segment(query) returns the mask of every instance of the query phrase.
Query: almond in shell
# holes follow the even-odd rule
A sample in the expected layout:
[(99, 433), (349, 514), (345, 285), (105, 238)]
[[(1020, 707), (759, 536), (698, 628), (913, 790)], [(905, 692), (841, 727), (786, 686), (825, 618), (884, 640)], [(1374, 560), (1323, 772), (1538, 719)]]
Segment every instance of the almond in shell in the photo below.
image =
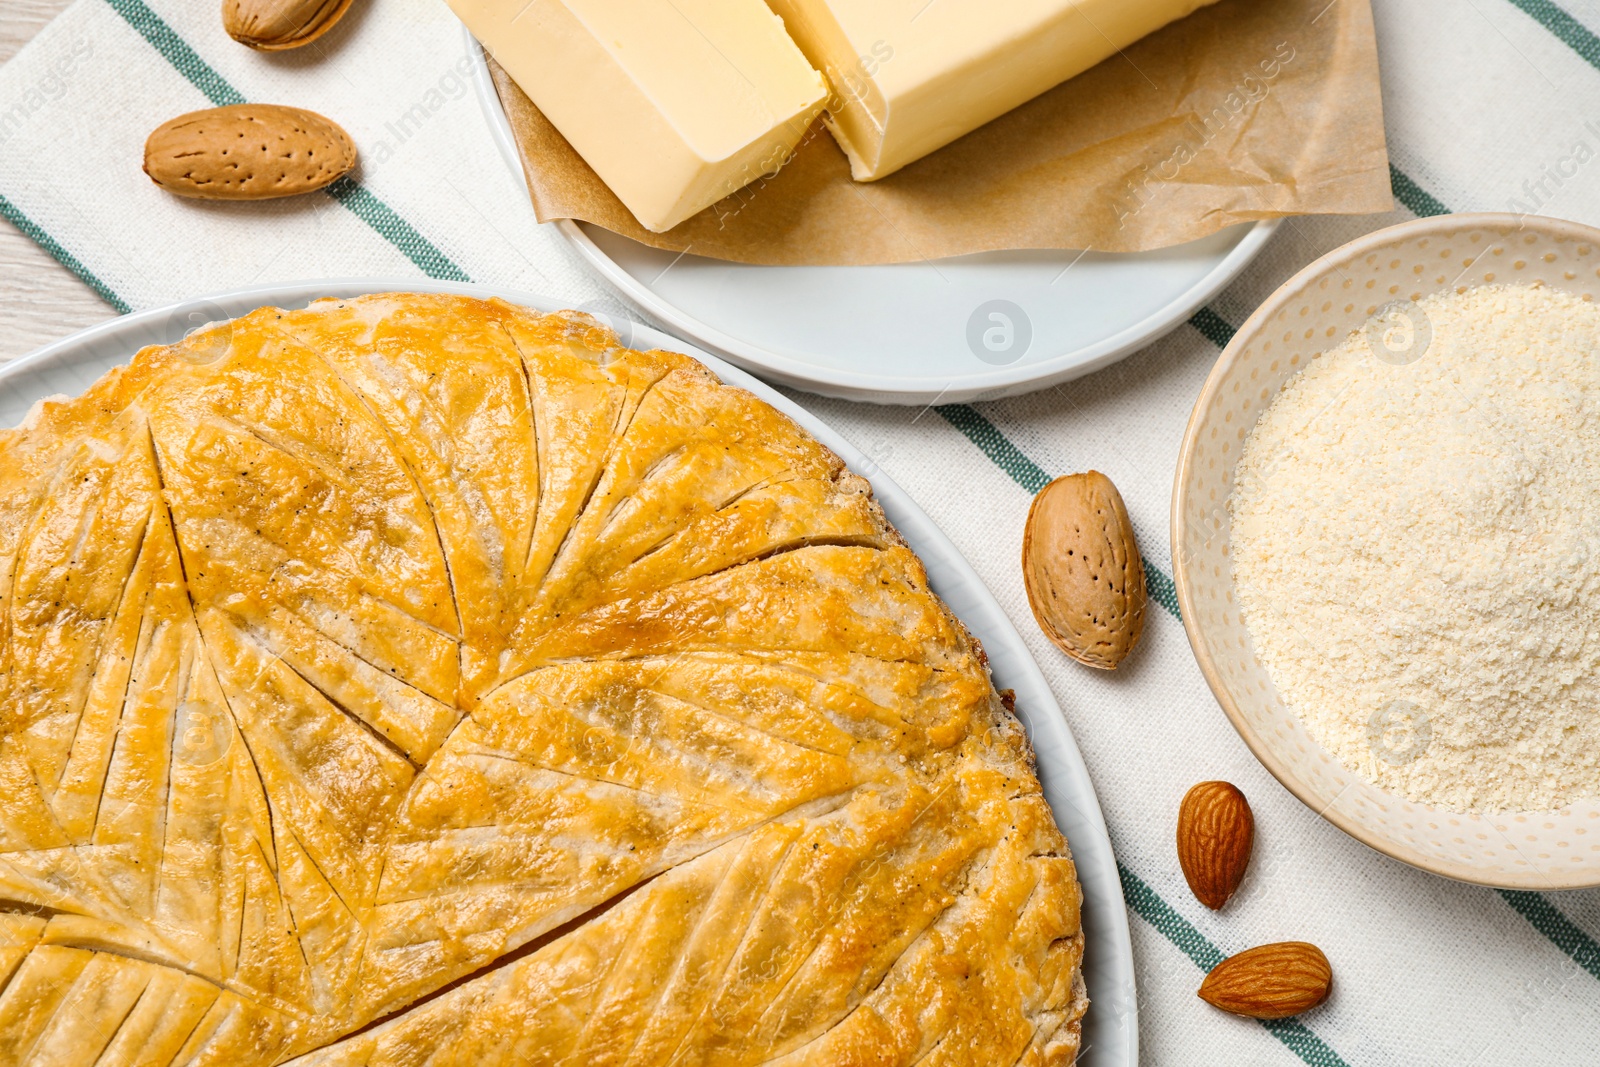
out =
[(296, 48), (316, 40), (334, 26), (350, 7), (351, 0), (223, 0), (222, 15), (225, 30), (234, 39), (256, 49), (270, 51)]
[(1242, 792), (1229, 782), (1209, 781), (1197, 784), (1188, 791), (1181, 802), (1177, 825), (1176, 842), (1179, 864), (1192, 891), (1199, 901), (1212, 910), (1220, 909), (1239, 887), (1248, 866), (1253, 844), (1254, 825), (1252, 811)]
[(188, 113), (161, 125), (147, 138), (143, 168), (156, 184), (176, 195), (200, 199), (253, 200), (290, 196), (323, 188), (351, 170), (356, 160), (356, 150), (347, 133), (335, 123), (309, 110), (279, 105), (239, 104)]
[(1320, 1004), (1330, 993), (1332, 980), (1331, 965), (1320, 949), (1308, 942), (1283, 942), (1259, 946), (1234, 955), (1216, 966), (1205, 978), (1198, 992), (1200, 998), (1224, 1011), (1257, 1019), (1280, 1019), (1300, 1014)]
[(1069, 656), (1091, 667), (1114, 670), (1138, 642), (1143, 629), (1147, 600), (1144, 570), (1124, 502), (1112, 482), (1097, 470), (1054, 479), (1035, 496), (1024, 531), (1022, 559), (1025, 587), (1035, 618), (1047, 636)]

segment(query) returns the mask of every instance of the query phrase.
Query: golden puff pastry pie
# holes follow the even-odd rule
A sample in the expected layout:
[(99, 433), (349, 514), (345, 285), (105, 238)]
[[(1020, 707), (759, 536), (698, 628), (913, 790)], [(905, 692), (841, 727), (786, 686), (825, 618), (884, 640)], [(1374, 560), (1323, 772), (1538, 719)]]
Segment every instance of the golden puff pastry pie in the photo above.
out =
[(382, 295), (251, 314), (139, 354), (76, 399), (43, 403), (0, 449), (0, 1065), (421, 1065), (990, 1065), (1071, 1063), (1085, 1006), (1078, 879), (1035, 776), (1027, 738), (991, 684), (981, 649), (929, 590), (923, 568), (886, 522), (864, 482), (790, 420), (683, 355), (625, 350), (593, 320), (446, 295)]

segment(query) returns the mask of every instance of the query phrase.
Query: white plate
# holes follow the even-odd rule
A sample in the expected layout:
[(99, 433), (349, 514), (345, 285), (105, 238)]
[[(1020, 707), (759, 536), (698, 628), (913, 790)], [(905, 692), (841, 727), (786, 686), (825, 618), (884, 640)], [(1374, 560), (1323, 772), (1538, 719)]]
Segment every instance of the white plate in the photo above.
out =
[[(1243, 224), (1174, 248), (1131, 254), (1046, 250), (985, 253), (917, 263), (859, 267), (778, 267), (745, 265), (655, 249), (586, 223), (561, 220), (554, 224), (595, 270), (646, 316), (766, 378), (823, 395), (881, 403), (920, 404), (989, 399), (1037, 390), (1096, 370), (1151, 343), (1180, 324), (1230, 282), (1257, 255), (1277, 226), (1277, 221)], [(519, 179), (524, 171), (481, 49), (467, 32), (467, 53), (475, 58), (475, 88), (502, 155)]]
[[(760, 381), (718, 359), (648, 327), (637, 326), (631, 335), (635, 345), (685, 351), (701, 360), (724, 381), (745, 388), (786, 414), (868, 479), (888, 517), (925, 563), (932, 587), (984, 645), (997, 685), (1015, 690), (1017, 711), (1032, 738), (1044, 793), (1072, 849), (1085, 897), (1083, 914), (1087, 940), (1084, 971), (1092, 1003), (1084, 1025), (1085, 1067), (1136, 1067), (1138, 1035), (1134, 972), (1126, 910), (1112, 850), (1096, 795), (1081, 756), (1052, 693), (1017, 632), (972, 568), (926, 514), (861, 452), (810, 413)], [(406, 278), (317, 281), (233, 291), (125, 316), (83, 331), (0, 367), (0, 426), (15, 426), (37, 399), (54, 394), (78, 395), (114, 365), (124, 364), (140, 346), (172, 342), (205, 323), (238, 316), (263, 305), (297, 309), (318, 298), (390, 291), (457, 292), (484, 297), (495, 296), (550, 312), (564, 306), (560, 301), (513, 291)]]

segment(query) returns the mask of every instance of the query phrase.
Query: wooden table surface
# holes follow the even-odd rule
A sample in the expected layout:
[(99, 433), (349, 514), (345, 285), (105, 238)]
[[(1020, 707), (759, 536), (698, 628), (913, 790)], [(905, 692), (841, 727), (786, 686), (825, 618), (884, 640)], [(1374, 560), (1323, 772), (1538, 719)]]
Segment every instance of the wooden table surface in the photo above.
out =
[[(116, 311), (6, 220), (0, 219), (0, 360), (13, 358), (89, 325), (116, 316)], [(71, 0), (4, 0), (0, 5), (0, 64), (8, 60), (52, 18), (68, 5)]]

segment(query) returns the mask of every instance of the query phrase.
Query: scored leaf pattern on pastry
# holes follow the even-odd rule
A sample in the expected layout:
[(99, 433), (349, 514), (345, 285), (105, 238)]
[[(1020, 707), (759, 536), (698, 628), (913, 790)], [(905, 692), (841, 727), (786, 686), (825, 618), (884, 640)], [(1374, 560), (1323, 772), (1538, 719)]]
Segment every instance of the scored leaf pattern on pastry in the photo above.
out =
[(1077, 876), (1035, 779), (1027, 739), (990, 684), (981, 650), (928, 590), (923, 568), (884, 520), (865, 483), (784, 416), (679, 354), (627, 351), (591, 320), (451, 296), (386, 295), (259, 312), (140, 354), (75, 400), (44, 402), (0, 450), (0, 1064), (584, 1064), (1057, 1064), (1076, 1056), (1083, 996)]

